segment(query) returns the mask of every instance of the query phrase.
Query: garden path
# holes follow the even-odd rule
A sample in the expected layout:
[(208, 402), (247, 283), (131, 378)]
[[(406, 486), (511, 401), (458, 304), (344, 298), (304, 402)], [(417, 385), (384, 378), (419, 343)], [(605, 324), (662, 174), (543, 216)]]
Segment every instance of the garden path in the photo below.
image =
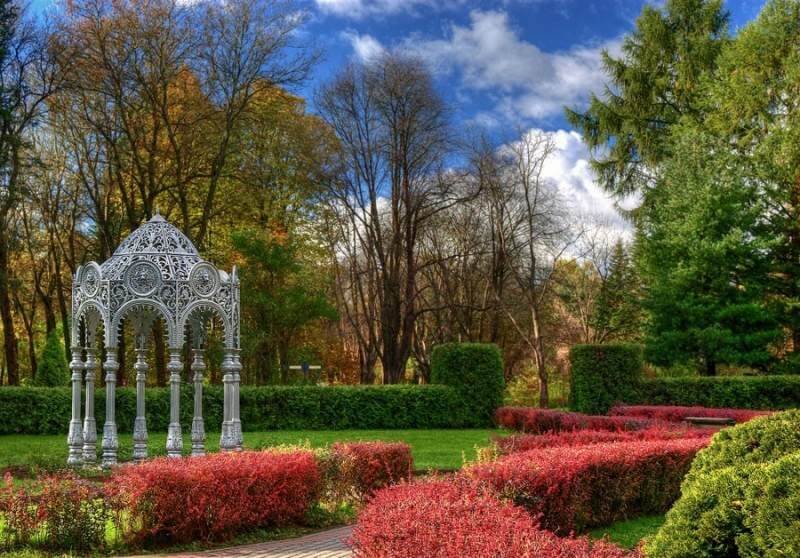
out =
[(317, 558), (350, 558), (352, 554), (345, 541), (351, 534), (352, 526), (346, 526), (315, 533), (292, 539), (245, 545), (200, 552), (173, 554), (170, 558)]

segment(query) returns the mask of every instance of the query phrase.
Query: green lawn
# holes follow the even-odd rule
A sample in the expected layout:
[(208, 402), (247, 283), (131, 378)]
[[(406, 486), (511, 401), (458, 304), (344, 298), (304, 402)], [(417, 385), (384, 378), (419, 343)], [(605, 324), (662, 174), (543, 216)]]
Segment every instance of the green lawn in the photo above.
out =
[[(245, 446), (249, 449), (259, 449), (271, 446), (289, 444), (309, 444), (314, 447), (321, 447), (336, 441), (365, 440), (403, 441), (411, 444), (416, 469), (456, 469), (462, 466), (465, 456), (469, 461), (475, 457), (475, 447), (487, 446), (491, 435), (498, 434), (502, 435), (502, 431), (487, 429), (466, 430), (395, 430), (289, 431), (251, 432), (245, 433)], [(9, 469), (29, 469), (33, 468), (54, 469), (64, 468), (67, 454), (66, 436), (6, 435), (0, 437), (0, 472)], [(166, 433), (150, 433), (149, 448), (151, 455), (164, 455), (166, 438)], [(132, 446), (132, 436), (122, 434), (120, 438), (120, 461), (131, 460)], [(218, 449), (219, 433), (208, 433), (207, 447), (211, 452)], [(191, 447), (188, 434), (184, 434), (184, 450), (187, 454)]]
[(607, 537), (613, 542), (625, 548), (633, 548), (644, 538), (648, 538), (654, 535), (665, 521), (664, 515), (656, 516), (642, 517), (615, 523), (609, 526), (595, 529), (590, 532), (590, 537), (598, 539)]

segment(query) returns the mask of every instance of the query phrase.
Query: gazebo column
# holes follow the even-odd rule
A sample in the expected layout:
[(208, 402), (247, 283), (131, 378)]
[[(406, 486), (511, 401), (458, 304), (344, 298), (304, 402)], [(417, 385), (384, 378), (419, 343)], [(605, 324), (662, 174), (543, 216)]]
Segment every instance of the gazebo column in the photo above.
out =
[(141, 345), (136, 348), (137, 359), (133, 369), (136, 371), (136, 416), (134, 424), (133, 439), (133, 458), (135, 462), (141, 462), (147, 458), (147, 446), (148, 436), (145, 412), (145, 396), (146, 376), (148, 368), (146, 360), (146, 349)]
[(202, 410), (203, 382), (204, 372), (206, 368), (204, 360), (204, 350), (201, 348), (193, 348), (193, 354), (194, 358), (191, 367), (193, 372), (194, 394), (194, 413), (191, 432), (192, 449), (191, 454), (194, 456), (200, 456), (205, 455), (205, 434), (203, 414)]
[(94, 464), (97, 459), (97, 452), (96, 448), (97, 440), (97, 433), (96, 420), (94, 414), (94, 401), (95, 387), (94, 383), (98, 366), (96, 358), (96, 350), (91, 346), (86, 346), (86, 359), (84, 364), (85, 374), (85, 415), (83, 427), (83, 462), (89, 465)]
[(182, 349), (178, 348), (170, 347), (170, 360), (167, 367), (170, 372), (170, 423), (168, 428), (168, 432), (166, 446), (168, 457), (181, 457), (182, 451), (182, 436), (180, 422), (180, 394), (181, 372), (183, 367), (180, 358)]
[(102, 448), (103, 452), (102, 463), (103, 467), (108, 468), (117, 463), (118, 444), (117, 427), (115, 417), (115, 396), (117, 377), (117, 373), (119, 369), (119, 364), (117, 361), (117, 347), (107, 347), (106, 352), (106, 360), (104, 363), (106, 390), (106, 417), (103, 432)]
[(80, 465), (83, 461), (82, 455), (83, 449), (83, 437), (81, 419), (81, 409), (82, 372), (84, 367), (82, 357), (82, 350), (80, 346), (73, 346), (71, 349), (72, 359), (70, 363), (72, 390), (72, 410), (68, 436), (69, 453), (67, 463), (70, 467)]
[(222, 428), (220, 440), (220, 451), (232, 451), (236, 449), (236, 440), (234, 430), (234, 420), (233, 399), (235, 368), (235, 362), (233, 358), (233, 349), (226, 348), (222, 364), (224, 392), (224, 407)]
[(241, 378), (240, 374), (242, 367), (240, 360), (240, 349), (236, 349), (233, 356), (234, 360), (232, 405), (233, 413), (233, 430), (236, 449), (240, 451), (243, 449), (243, 436), (240, 417), (240, 386)]

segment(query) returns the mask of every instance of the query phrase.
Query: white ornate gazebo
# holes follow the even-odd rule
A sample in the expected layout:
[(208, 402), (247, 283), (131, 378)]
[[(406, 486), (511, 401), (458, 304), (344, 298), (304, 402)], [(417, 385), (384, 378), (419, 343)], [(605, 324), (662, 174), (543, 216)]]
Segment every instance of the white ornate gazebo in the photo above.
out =
[[(136, 418), (133, 426), (134, 460), (141, 461), (147, 457), (147, 430), (145, 414), (145, 398), (147, 341), (152, 337), (152, 326), (158, 318), (164, 322), (169, 358), (167, 368), (170, 373), (170, 418), (166, 447), (168, 456), (179, 457), (183, 448), (179, 411), (183, 347), (186, 342), (191, 342), (194, 391), (194, 416), (191, 429), (192, 455), (204, 455), (205, 432), (202, 411), (202, 399), (206, 329), (215, 314), (223, 325), (225, 344), (222, 366), (224, 390), (224, 414), (219, 448), (224, 451), (241, 450), (242, 432), (239, 412), (240, 358), (239, 318), (240, 314), (239, 283), (235, 267), (230, 275), (202, 259), (190, 239), (157, 214), (124, 240), (110, 258), (100, 265), (92, 261), (78, 268), (73, 279), (72, 295), (73, 315), (71, 336), (72, 412), (68, 438), (70, 465), (93, 464), (97, 458), (97, 428), (94, 413), (94, 392), (99, 364), (97, 352), (98, 331), (102, 326), (105, 360), (106, 414), (102, 440), (102, 464), (107, 467), (117, 463), (118, 441), (115, 414), (115, 395), (119, 340), (126, 320), (133, 324), (136, 354)], [(85, 416), (81, 422), (82, 379), (85, 379)], [(84, 341), (81, 346), (81, 325)]]

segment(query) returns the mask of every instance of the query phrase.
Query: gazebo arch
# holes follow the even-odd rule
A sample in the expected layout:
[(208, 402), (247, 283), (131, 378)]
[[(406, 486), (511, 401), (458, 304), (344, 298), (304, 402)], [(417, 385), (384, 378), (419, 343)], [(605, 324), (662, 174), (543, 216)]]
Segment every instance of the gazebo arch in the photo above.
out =
[[(167, 440), (167, 454), (172, 457), (181, 456), (182, 440), (179, 409), (183, 346), (189, 342), (193, 355), (191, 366), (195, 391), (194, 416), (192, 423), (192, 455), (204, 454), (205, 431), (202, 413), (205, 330), (209, 313), (217, 315), (224, 326), (225, 344), (223, 361), (224, 409), (220, 447), (224, 451), (241, 450), (242, 434), (239, 416), (239, 390), (241, 365), (239, 358), (239, 284), (235, 267), (229, 275), (202, 258), (190, 240), (161, 216), (157, 214), (127, 237), (108, 260), (101, 264), (90, 262), (78, 268), (74, 277), (72, 290), (73, 320), (71, 336), (72, 410), (68, 439), (69, 450), (68, 465), (96, 462), (96, 424), (93, 405), (95, 373), (99, 368), (96, 346), (97, 330), (102, 325), (106, 360), (101, 365), (105, 372), (106, 413), (102, 442), (102, 464), (107, 467), (117, 463), (118, 442), (115, 409), (116, 375), (119, 368), (117, 357), (119, 342), (125, 320), (133, 322), (136, 345), (136, 362), (137, 414), (134, 425), (134, 460), (141, 460), (147, 457), (147, 429), (145, 416), (146, 346), (156, 319), (164, 321), (169, 352), (170, 392), (170, 421)], [(81, 423), (81, 399), (83, 379), (86, 383), (85, 416)], [(86, 342), (81, 346), (80, 325), (85, 324)], [(192, 334), (187, 340), (186, 323), (191, 324)]]

